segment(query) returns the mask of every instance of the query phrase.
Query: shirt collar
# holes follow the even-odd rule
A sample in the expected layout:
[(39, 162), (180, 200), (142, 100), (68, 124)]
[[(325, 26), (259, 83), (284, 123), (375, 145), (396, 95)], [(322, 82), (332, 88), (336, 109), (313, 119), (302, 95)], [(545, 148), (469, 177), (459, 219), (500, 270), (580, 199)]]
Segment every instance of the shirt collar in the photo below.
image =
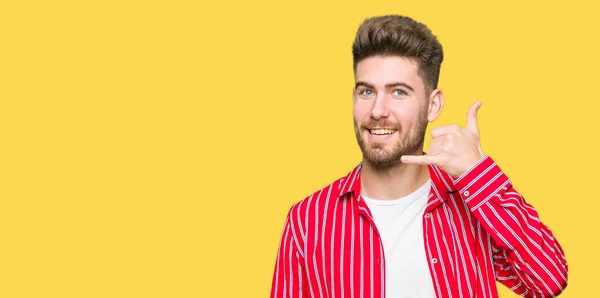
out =
[(360, 174), (362, 166), (362, 162), (357, 166), (353, 170), (340, 180), (340, 197), (341, 197), (353, 191), (357, 199), (360, 194)]
[[(428, 209), (431, 209), (444, 202), (448, 197), (447, 193), (452, 193), (457, 191), (454, 185), (454, 179), (445, 172), (436, 166), (430, 165), (428, 167), (430, 174), (430, 179), (432, 180), (428, 205)], [(340, 193), (339, 197), (342, 197), (351, 192), (354, 193), (354, 198), (360, 201), (360, 192), (361, 186), (360, 174), (362, 167), (362, 162), (351, 171), (344, 177), (340, 181), (339, 188), (340, 186)]]

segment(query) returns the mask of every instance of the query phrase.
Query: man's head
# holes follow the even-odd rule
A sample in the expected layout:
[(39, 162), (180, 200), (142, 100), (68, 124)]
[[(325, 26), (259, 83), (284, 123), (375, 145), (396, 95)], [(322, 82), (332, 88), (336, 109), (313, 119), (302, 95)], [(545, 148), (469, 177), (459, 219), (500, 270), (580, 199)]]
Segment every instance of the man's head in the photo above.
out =
[(353, 47), (355, 86), (353, 94), (354, 106), (354, 123), (357, 139), (363, 153), (364, 161), (377, 168), (385, 168), (400, 162), (400, 156), (407, 154), (420, 154), (423, 147), (424, 136), (428, 122), (435, 120), (443, 107), (443, 94), (437, 87), (441, 63), (443, 59), (442, 47), (436, 38), (426, 26), (407, 17), (399, 16), (385, 16), (367, 19), (359, 27)]

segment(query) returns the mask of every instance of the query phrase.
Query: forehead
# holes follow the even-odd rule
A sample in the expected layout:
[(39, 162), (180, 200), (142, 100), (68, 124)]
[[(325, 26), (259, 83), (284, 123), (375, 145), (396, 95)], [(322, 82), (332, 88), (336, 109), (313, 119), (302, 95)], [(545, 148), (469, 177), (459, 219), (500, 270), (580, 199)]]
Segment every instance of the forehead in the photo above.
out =
[(357, 64), (355, 76), (355, 82), (361, 81), (380, 87), (390, 83), (400, 82), (404, 82), (420, 90), (424, 83), (418, 73), (418, 65), (416, 59), (397, 56), (372, 56), (364, 59)]

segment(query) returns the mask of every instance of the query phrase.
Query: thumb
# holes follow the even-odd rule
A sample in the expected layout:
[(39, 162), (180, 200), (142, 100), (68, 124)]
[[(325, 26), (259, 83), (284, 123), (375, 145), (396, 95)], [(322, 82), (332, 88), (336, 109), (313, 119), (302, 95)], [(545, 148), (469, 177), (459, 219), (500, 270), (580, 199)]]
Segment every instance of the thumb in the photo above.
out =
[(467, 116), (467, 121), (466, 128), (471, 131), (477, 135), (479, 135), (478, 125), (477, 120), (477, 113), (482, 104), (482, 102), (478, 100), (474, 104), (473, 103), (469, 109)]

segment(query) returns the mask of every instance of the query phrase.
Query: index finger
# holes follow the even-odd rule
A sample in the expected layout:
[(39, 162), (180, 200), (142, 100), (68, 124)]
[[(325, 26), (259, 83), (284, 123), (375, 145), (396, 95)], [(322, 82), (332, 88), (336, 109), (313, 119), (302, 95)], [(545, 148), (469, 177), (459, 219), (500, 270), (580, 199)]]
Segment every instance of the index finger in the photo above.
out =
[(448, 125), (437, 127), (432, 129), (431, 134), (433, 138), (435, 138), (444, 135), (449, 134), (454, 131), (459, 131), (460, 129), (459, 125), (451, 124), (449, 125)]

